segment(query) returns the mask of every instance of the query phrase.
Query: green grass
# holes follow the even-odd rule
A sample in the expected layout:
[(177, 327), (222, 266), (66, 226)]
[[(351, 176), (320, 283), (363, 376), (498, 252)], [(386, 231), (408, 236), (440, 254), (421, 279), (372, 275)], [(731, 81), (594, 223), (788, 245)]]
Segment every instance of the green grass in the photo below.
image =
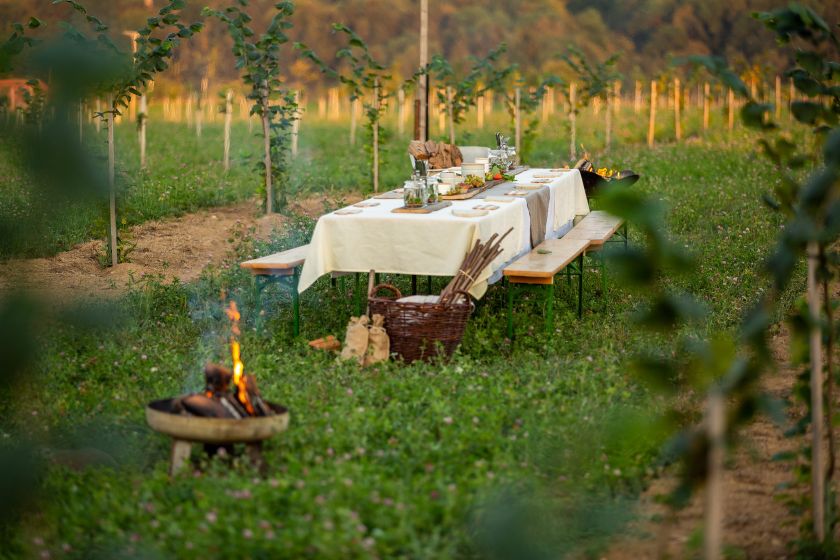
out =
[[(46, 549), (57, 557), (442, 558), (475, 556), (520, 542), (551, 548), (554, 558), (572, 550), (597, 551), (601, 538), (632, 516), (632, 501), (650, 473), (655, 452), (649, 439), (622, 439), (622, 447), (608, 446), (611, 421), (626, 411), (640, 416), (658, 403), (631, 380), (624, 360), (642, 341), (629, 316), (640, 300), (609, 278), (605, 295), (593, 275), (587, 283), (587, 308), (582, 320), (576, 320), (572, 294), (559, 293), (556, 332), (545, 338), (536, 298), (525, 298), (517, 307), (518, 340), (514, 346), (504, 338), (504, 290), (492, 287), (470, 321), (461, 350), (449, 364), (403, 366), (392, 362), (365, 371), (308, 348), (304, 341), (330, 333), (341, 336), (352, 307), (352, 295), (331, 288), (323, 279), (303, 295), (303, 337), (291, 339), (289, 296), (274, 284), (260, 291), (255, 279), (235, 266), (238, 259), (296, 245), (309, 237), (313, 221), (303, 218), (270, 243), (255, 243), (245, 232), (233, 241), (238, 256), (193, 284), (151, 285), (131, 293), (102, 313), (115, 321), (111, 329), (89, 331), (51, 325), (43, 334), (45, 346), (37, 373), (15, 397), (0, 426), (5, 437), (49, 448), (96, 447), (110, 453), (116, 466), (75, 472), (47, 464), (37, 500), (20, 518), (21, 524), (5, 555), (36, 555)], [(733, 147), (694, 142), (649, 150), (621, 144), (603, 163), (638, 170), (644, 177), (636, 186), (667, 202), (670, 232), (697, 258), (698, 270), (672, 282), (694, 293), (711, 311), (701, 332), (734, 331), (741, 314), (767, 283), (758, 270), (782, 223), (759, 200), (777, 179), (741, 142)], [(215, 460), (170, 481), (166, 475), (168, 442), (144, 426), (143, 407), (147, 401), (201, 389), (201, 367), (208, 359), (224, 360), (226, 324), (218, 294), (224, 289), (243, 310), (243, 356), (247, 369), (257, 375), (264, 395), (292, 410), (290, 431), (266, 446), (270, 475), (261, 479), (246, 463)], [(258, 175), (249, 171), (256, 148), (236, 148), (236, 170), (226, 179), (218, 169), (218, 131), (209, 125), (201, 142), (169, 125), (156, 125), (175, 149), (165, 154), (152, 144), (154, 169), (128, 193), (129, 223), (249, 196)], [(343, 156), (342, 130), (325, 123), (305, 124), (295, 192), (341, 192), (359, 188), (365, 178), (363, 159)], [(555, 162), (564, 152), (564, 141), (537, 141), (533, 162)], [(385, 152), (386, 182), (398, 182), (403, 149), (396, 141)], [(534, 519), (516, 517), (531, 507), (541, 514)], [(473, 138), (486, 143), (490, 128)], [(131, 146), (124, 126), (120, 141)], [(573, 500), (585, 490), (590, 501)], [(243, 124), (236, 137), (248, 136)], [(136, 177), (128, 164), (125, 177)]]

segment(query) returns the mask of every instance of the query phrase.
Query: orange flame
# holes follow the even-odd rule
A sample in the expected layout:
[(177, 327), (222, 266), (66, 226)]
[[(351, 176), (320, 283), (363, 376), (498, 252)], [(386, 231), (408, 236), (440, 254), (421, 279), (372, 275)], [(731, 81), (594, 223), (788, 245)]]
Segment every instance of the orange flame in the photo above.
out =
[(246, 382), (244, 374), (244, 364), (241, 360), (240, 347), (237, 337), (241, 334), (238, 323), (241, 316), (236, 305), (235, 301), (230, 301), (226, 313), (231, 322), (231, 332), (230, 343), (233, 366), (233, 377), (232, 381), (236, 388), (237, 398), (246, 409), (249, 414), (254, 415), (255, 411), (248, 395)]

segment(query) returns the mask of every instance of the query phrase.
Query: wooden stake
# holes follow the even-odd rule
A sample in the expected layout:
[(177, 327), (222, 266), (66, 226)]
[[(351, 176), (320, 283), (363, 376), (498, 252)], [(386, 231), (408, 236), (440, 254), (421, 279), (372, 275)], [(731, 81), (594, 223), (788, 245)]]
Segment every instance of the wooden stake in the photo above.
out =
[(232, 92), (229, 88), (226, 93), (225, 102), (224, 132), (223, 147), (223, 166), (225, 171), (230, 170), (230, 156), (231, 134), (231, 128), (233, 113)]
[(723, 476), (725, 456), (725, 400), (718, 390), (713, 390), (709, 393), (706, 414), (706, 425), (710, 446), (708, 457), (708, 477), (706, 483), (705, 525), (704, 540), (704, 560), (720, 560), (722, 549), (723, 501)]
[(656, 81), (651, 81), (650, 106), (648, 136), (648, 146), (653, 147), (654, 145), (656, 108), (657, 94), (657, 87)]
[(264, 163), (265, 182), (266, 192), (266, 214), (273, 214), (273, 196), (272, 173), (272, 165), (270, 147), (270, 132), (269, 109), (269, 90), (267, 82), (263, 81), (262, 93), (260, 101), (262, 108), (262, 115), (261, 115), (263, 135)]
[[(101, 110), (102, 112), (101, 105), (101, 99), (97, 98), (95, 104), (96, 108), (95, 110), (97, 114), (94, 120), (96, 132), (99, 133), (101, 129)], [(12, 99), (14, 99), (13, 92), (12, 93)], [(13, 109), (14, 111), (14, 106)]]
[(710, 86), (707, 81), (704, 85), (703, 96), (703, 127), (704, 133), (708, 128), (709, 124), (710, 106)]
[(795, 100), (795, 92), (793, 78), (789, 78), (789, 88), (788, 111), (788, 116), (790, 121), (793, 117), (792, 112), (792, 104)]
[(777, 75), (775, 78), (775, 117), (777, 121), (781, 118), (782, 95), (781, 90), (781, 78)]
[(611, 146), (612, 120), (612, 109), (613, 101), (608, 90), (606, 94), (605, 107), (605, 130), (606, 138), (605, 147), (605, 151), (609, 153)]
[(118, 250), (117, 227), (116, 204), (115, 169), (115, 144), (114, 140), (115, 116), (113, 109), (113, 101), (109, 104), (108, 121), (108, 171), (109, 193), (109, 221), (111, 260), (112, 266), (116, 266), (119, 262), (118, 257)]
[[(424, 141), (428, 140), (427, 120), (428, 122), (428, 77), (425, 73), (420, 76), (419, 83), (418, 94), (420, 102), (419, 127), (419, 140)], [(425, 68), (428, 62), (428, 24), (429, 4), (428, 0), (421, 0), (420, 5), (420, 29), (419, 44), (420, 57), (419, 64), (421, 69)]]
[(357, 117), (357, 99), (353, 99), (351, 102), (351, 106), (350, 111), (351, 115), (350, 128), (350, 145), (355, 147), (356, 139)]
[(447, 110), (449, 125), (449, 140), (451, 145), (455, 145), (454, 115), (453, 102), (453, 94), (451, 86), (447, 86), (446, 90), (447, 106)]
[(521, 89), (517, 87), (515, 90), (515, 104), (514, 108), (515, 128), (515, 146), (521, 158), (521, 148), (522, 150), (521, 141), (521, 110), (520, 106), (521, 100)]
[(570, 161), (574, 162), (576, 158), (576, 84), (572, 81), (569, 86), (569, 99), (570, 103), (569, 110), (570, 132)]
[(817, 270), (819, 262), (819, 249), (816, 242), (810, 241), (807, 246), (807, 296), (810, 318), (809, 336), (810, 342), (810, 363), (811, 371), (810, 384), (812, 441), (811, 446), (812, 512), (814, 531), (817, 542), (822, 543), (825, 539), (825, 503), (823, 441), (824, 426), (823, 401), (822, 335), (820, 309), (820, 298), (817, 286)]
[(731, 87), (728, 91), (727, 103), (728, 105), (728, 129), (731, 133), (734, 127), (734, 93)]
[(637, 115), (640, 113), (642, 104), (642, 86), (641, 81), (637, 80), (635, 82), (634, 111)]
[(377, 76), (374, 83), (374, 106), (377, 113), (377, 118), (373, 124), (373, 179), (374, 193), (378, 193), (379, 181), (379, 124), (378, 120), (379, 98), (379, 79)]
[(146, 140), (146, 128), (148, 116), (147, 98), (144, 92), (139, 98), (138, 131), (140, 158), (140, 165), (141, 169), (146, 169), (146, 149), (147, 145)]
[(674, 84), (674, 107), (675, 129), (675, 135), (678, 142), (681, 140), (682, 135), (680, 115), (681, 96), (680, 95), (681, 90), (680, 87), (680, 80), (675, 77)]
[[(404, 133), (405, 129), (405, 118), (406, 114), (405, 107), (405, 92), (403, 88), (400, 88), (397, 93), (398, 97), (398, 133), (401, 137)], [(351, 110), (352, 112), (352, 105)]]

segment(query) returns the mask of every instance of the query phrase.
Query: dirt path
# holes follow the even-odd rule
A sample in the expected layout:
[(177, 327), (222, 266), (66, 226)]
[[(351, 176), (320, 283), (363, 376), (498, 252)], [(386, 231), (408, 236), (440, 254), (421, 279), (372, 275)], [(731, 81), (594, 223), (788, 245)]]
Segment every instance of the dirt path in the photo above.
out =
[[(195, 281), (207, 265), (221, 263), (229, 252), (231, 235), (235, 229), (255, 227), (256, 238), (267, 239), (274, 229), (283, 229), (286, 218), (280, 215), (261, 216), (257, 202), (252, 200), (234, 205), (209, 209), (172, 219), (148, 222), (131, 228), (128, 236), (136, 245), (129, 255), (129, 261), (113, 268), (100, 266), (99, 259), (104, 252), (103, 240), (96, 240), (80, 244), (69, 250), (47, 258), (11, 260), (0, 264), (0, 290), (7, 290), (13, 287), (26, 289), (53, 298), (97, 296), (111, 297), (120, 295), (133, 283), (141, 280), (144, 275), (162, 276), (168, 280), (176, 278), (183, 282)], [(315, 217), (323, 213), (325, 207), (333, 203), (320, 198), (310, 198), (292, 204), (292, 210)], [(359, 200), (359, 196), (348, 196), (345, 200)]]
[[(734, 453), (728, 458), (724, 481), (724, 546), (740, 549), (750, 559), (776, 559), (792, 557), (788, 544), (797, 537), (799, 519), (790, 514), (786, 506), (777, 499), (779, 484), (793, 481), (794, 474), (789, 463), (772, 461), (772, 457), (778, 453), (797, 450), (804, 442), (799, 438), (785, 439), (781, 430), (765, 417), (760, 417), (745, 430)], [(665, 494), (672, 488), (673, 478), (665, 477), (655, 481), (642, 498), (640, 508), (642, 518), (633, 529), (633, 534), (619, 539), (603, 557), (612, 560), (667, 558), (674, 559), (699, 557), (702, 549), (703, 493), (697, 495), (688, 507), (674, 515), (662, 504), (657, 503), (656, 496)], [(784, 327), (772, 340), (773, 353), (778, 365), (777, 371), (766, 376), (762, 383), (765, 390), (776, 398), (787, 399), (793, 390), (796, 372), (788, 363), (789, 334)]]

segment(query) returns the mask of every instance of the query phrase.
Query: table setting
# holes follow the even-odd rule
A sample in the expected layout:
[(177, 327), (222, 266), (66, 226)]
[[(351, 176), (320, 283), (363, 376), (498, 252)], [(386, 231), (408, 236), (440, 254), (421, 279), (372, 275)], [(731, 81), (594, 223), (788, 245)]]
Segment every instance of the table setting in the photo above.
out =
[[(469, 291), (473, 297), (481, 298), (489, 285), (501, 278), (501, 269), (546, 239), (561, 237), (572, 227), (575, 216), (588, 214), (589, 208), (580, 172), (574, 169), (528, 168), (517, 165), (515, 150), (501, 138), (499, 150), (490, 150), (490, 157), (483, 161), (462, 163), (461, 167), (430, 171), (422, 160), (416, 160), (412, 176), (401, 187), (322, 216), (315, 227), (298, 285), (299, 292), (303, 292), (322, 276), (334, 272), (370, 272), (435, 276), (455, 276), (464, 257), (478, 241), (512, 230), (502, 241), (498, 254), (476, 278)], [(481, 178), (469, 189), (477, 192), (466, 198), (445, 199), (448, 185), (468, 178)]]

